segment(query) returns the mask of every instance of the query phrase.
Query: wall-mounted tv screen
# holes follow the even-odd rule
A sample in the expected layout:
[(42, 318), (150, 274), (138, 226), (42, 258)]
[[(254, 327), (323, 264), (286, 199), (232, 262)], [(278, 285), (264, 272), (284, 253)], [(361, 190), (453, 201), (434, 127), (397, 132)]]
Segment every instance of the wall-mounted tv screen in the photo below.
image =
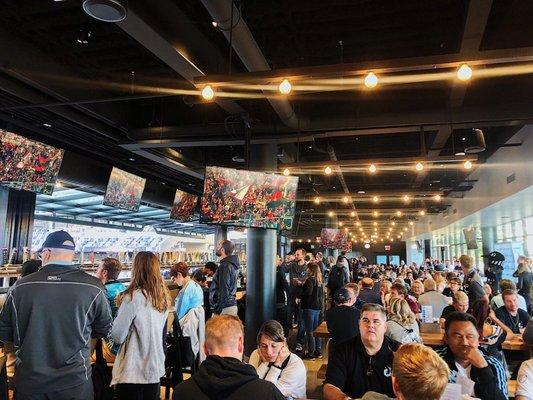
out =
[[(322, 247), (326, 248), (335, 249), (346, 250), (347, 245), (348, 241), (347, 235), (342, 230), (338, 229), (326, 228), (322, 228), (321, 233), (321, 243)], [(349, 246), (351, 250), (351, 242)]]
[(183, 221), (189, 221), (192, 219), (198, 200), (198, 196), (177, 189), (176, 191), (174, 200), (170, 215), (170, 218), (173, 219)]
[(113, 167), (109, 180), (104, 198), (103, 204), (108, 206), (120, 208), (135, 212), (139, 210), (141, 198), (145, 187), (146, 179)]
[(268, 174), (260, 172), (240, 170), (218, 167), (206, 167), (204, 190), (201, 203), (201, 222), (240, 226), (270, 228), (284, 230), (292, 229), (296, 203), (296, 197), (298, 182), (298, 177)]
[(468, 250), (478, 249), (478, 246), (476, 240), (476, 232), (474, 228), (464, 228), (463, 230), (463, 234), (464, 234), (467, 247)]
[(50, 195), (52, 194), (65, 151), (36, 141), (30, 140), (16, 134), (0, 129), (0, 184), (8, 186), (20, 190), (25, 190)]

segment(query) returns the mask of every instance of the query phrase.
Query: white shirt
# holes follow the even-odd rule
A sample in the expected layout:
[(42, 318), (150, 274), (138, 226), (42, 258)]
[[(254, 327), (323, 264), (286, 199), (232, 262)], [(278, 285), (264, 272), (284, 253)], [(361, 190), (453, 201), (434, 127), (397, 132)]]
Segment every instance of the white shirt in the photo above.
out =
[(522, 396), (528, 400), (533, 400), (533, 358), (522, 363), (519, 371), (517, 377), (517, 387), (515, 396)]
[[(501, 294), (498, 295), (493, 297), (490, 304), (492, 308), (496, 311), (499, 308), (504, 305), (503, 299)], [(517, 294), (517, 300), (518, 306), (519, 308), (525, 310), (523, 311), (527, 311), (527, 308), (526, 303), (524, 297), (519, 294)]]
[(302, 398), (306, 398), (306, 378), (307, 374), (305, 366), (300, 357), (293, 353), (290, 353), (290, 358), (286, 367), (282, 370), (275, 367), (269, 367), (268, 363), (264, 362), (261, 362), (258, 350), (256, 348), (251, 355), (248, 363), (256, 369), (259, 378), (272, 382), (280, 391), (285, 397)]
[[(456, 367), (458, 372), (457, 377), (457, 383), (461, 384), (462, 388), (462, 393), (471, 396), (475, 395), (474, 394), (474, 385), (470, 377), (471, 375), (471, 371), (472, 365), (470, 365), (466, 368), (463, 368), (459, 363), (455, 362)], [(467, 380), (471, 382), (471, 389), (466, 391), (466, 387), (462, 381), (464, 381)]]

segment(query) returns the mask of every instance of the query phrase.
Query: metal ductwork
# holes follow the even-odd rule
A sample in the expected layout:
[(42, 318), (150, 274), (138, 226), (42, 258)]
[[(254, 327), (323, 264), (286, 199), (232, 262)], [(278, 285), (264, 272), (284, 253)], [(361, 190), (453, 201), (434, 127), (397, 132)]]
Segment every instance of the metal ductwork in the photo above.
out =
[[(234, 6), (232, 0), (201, 0), (204, 6), (212, 16), (213, 20), (217, 22), (228, 41), (230, 40), (230, 29), (231, 27), (231, 42), (233, 48), (245, 66), (250, 71), (263, 71), (271, 69), (244, 20), (239, 14), (239, 10)], [(293, 129), (298, 130), (304, 130), (309, 128), (309, 119), (297, 116), (289, 101), (284, 99), (271, 99), (267, 99), (284, 124)], [(233, 13), (233, 27), (231, 26), (232, 20)]]

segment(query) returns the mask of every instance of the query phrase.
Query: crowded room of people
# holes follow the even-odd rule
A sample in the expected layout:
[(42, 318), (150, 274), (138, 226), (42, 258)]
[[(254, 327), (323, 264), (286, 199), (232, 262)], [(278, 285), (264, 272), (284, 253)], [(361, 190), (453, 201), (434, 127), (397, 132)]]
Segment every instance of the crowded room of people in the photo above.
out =
[(526, 0), (281, 1), (223, 0), (0, 0), (0, 400), (533, 400), (533, 2)]

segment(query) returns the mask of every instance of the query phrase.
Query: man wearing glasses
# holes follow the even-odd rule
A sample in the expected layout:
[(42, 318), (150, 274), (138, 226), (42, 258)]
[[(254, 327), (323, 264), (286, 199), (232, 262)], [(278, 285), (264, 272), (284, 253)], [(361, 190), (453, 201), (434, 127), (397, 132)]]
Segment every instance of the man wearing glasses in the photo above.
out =
[(487, 355), (479, 348), (479, 335), (476, 328), (476, 321), (473, 316), (460, 312), (453, 312), (445, 320), (445, 342), (447, 346), (437, 352), (449, 366), (450, 370), (449, 382), (461, 384), (462, 394), (485, 400), (499, 400), (507, 399), (507, 376), (504, 368), (498, 360), (491, 356)]
[(361, 398), (368, 390), (384, 394), (390, 397), (394, 397), (391, 377), (394, 353), (401, 344), (385, 336), (387, 328), (386, 319), (386, 311), (381, 305), (368, 303), (363, 305), (359, 324), (360, 334), (354, 338), (335, 346), (330, 353), (323, 392), (325, 400), (345, 400), (353, 398)]
[(75, 247), (73, 237), (65, 231), (57, 231), (48, 235), (40, 251), (43, 267), (38, 271), (21, 278), (10, 288), (6, 302), (0, 313), (0, 341), (13, 342), (17, 359), (15, 371), (16, 400), (43, 400), (47, 399), (64, 400), (90, 400), (94, 398), (91, 376), (90, 353), (91, 338), (106, 337), (112, 325), (111, 310), (105, 294), (105, 288), (98, 279), (82, 271), (78, 265), (73, 265)]

